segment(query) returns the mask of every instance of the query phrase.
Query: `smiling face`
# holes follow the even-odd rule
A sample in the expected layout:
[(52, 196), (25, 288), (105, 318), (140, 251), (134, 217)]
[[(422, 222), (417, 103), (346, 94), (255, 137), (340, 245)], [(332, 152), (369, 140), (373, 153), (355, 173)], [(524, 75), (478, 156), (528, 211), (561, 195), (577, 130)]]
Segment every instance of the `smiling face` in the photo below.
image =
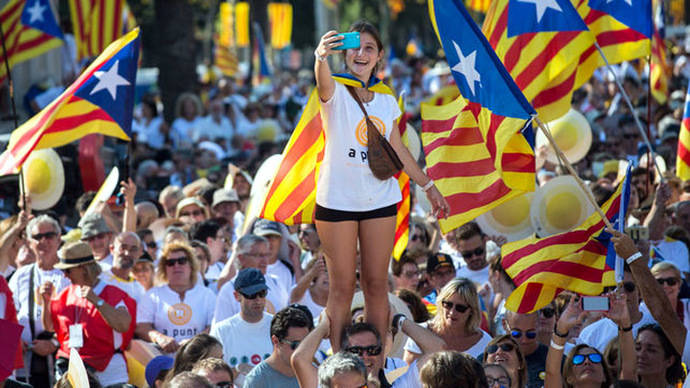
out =
[[(509, 340), (504, 340), (497, 343), (498, 346), (495, 352), (487, 355), (487, 363), (492, 364), (498, 364), (503, 366), (511, 375), (511, 379), (517, 381), (517, 378), (520, 367), (520, 361), (514, 343)], [(501, 347), (513, 347), (509, 351)]]
[(383, 57), (383, 50), (380, 49), (374, 36), (366, 32), (360, 32), (360, 47), (356, 49), (347, 49), (345, 55), (345, 61), (349, 72), (364, 82), (368, 82), (376, 65)]

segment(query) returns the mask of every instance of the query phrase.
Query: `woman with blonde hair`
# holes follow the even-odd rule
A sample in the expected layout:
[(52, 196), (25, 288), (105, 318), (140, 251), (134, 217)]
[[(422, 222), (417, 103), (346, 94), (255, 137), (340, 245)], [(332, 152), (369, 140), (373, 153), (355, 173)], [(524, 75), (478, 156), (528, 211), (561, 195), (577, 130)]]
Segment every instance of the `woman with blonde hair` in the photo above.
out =
[[(467, 278), (457, 278), (446, 284), (437, 297), (437, 313), (434, 318), (422, 325), (427, 327), (446, 342), (448, 350), (453, 350), (466, 353), (473, 357), (477, 357), (483, 352), (486, 345), (491, 341), (491, 337), (479, 328), (481, 320), (478, 297), (475, 284)], [(404, 361), (411, 363), (420, 356), (421, 351), (415, 342), (409, 339), (405, 346)]]
[(674, 308), (679, 318), (686, 328), (690, 328), (690, 301), (687, 299), (679, 299), (679, 296), (682, 283), (682, 276), (680, 270), (672, 263), (667, 261), (663, 261), (656, 264), (650, 269), (653, 276), (662, 287), (671, 304)]
[(155, 287), (148, 291), (137, 306), (137, 320), (136, 333), (140, 338), (152, 342), (158, 346), (166, 353), (175, 352), (179, 347), (181, 342), (201, 333), (207, 333), (211, 324), (215, 307), (215, 294), (198, 281), (199, 265), (192, 248), (185, 243), (174, 241), (166, 245), (158, 262), (157, 275), (159, 286)]
[(175, 149), (187, 149), (192, 147), (192, 140), (197, 138), (199, 134), (203, 111), (203, 107), (200, 98), (196, 95), (192, 93), (183, 93), (177, 98), (175, 106), (175, 119), (172, 124), (170, 134)]

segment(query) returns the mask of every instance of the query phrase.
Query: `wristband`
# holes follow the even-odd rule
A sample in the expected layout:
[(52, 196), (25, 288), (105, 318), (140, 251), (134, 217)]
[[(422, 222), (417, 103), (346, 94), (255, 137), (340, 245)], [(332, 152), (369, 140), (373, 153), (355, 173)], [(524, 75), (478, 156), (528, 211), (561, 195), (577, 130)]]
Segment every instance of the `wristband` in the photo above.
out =
[(631, 264), (638, 259), (642, 257), (642, 253), (641, 252), (637, 252), (635, 253), (626, 259), (626, 261), (629, 265)]
[(562, 350), (564, 349), (564, 345), (559, 345), (554, 342), (553, 339), (550, 341), (550, 345), (553, 349), (558, 350)]
[(315, 49), (314, 54), (316, 59), (320, 62), (324, 62), (328, 59), (327, 58), (326, 56), (320, 56), (316, 50)]
[(426, 192), (434, 185), (434, 181), (431, 179), (429, 179), (428, 183), (423, 186), (422, 189), (423, 192)]
[(619, 331), (626, 332), (630, 332), (632, 329), (632, 325), (629, 326), (624, 328), (620, 327), (619, 326)]
[(564, 334), (560, 334), (557, 330), (557, 328), (554, 328), (554, 334), (559, 337), (562, 338), (567, 338), (569, 334), (569, 331)]
[(53, 338), (51, 338), (51, 342), (55, 347), (59, 349), (60, 347), (60, 345), (57, 339)]

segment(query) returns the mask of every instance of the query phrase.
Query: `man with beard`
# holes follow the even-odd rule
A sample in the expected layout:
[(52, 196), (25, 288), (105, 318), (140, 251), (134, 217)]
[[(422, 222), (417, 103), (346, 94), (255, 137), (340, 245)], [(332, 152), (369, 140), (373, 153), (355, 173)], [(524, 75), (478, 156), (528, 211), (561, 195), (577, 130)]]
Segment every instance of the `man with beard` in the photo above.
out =
[(132, 267), (142, 254), (141, 242), (137, 234), (130, 232), (123, 232), (116, 237), (110, 247), (110, 251), (113, 258), (113, 264), (110, 270), (103, 271), (101, 278), (107, 284), (115, 286), (121, 289), (138, 302), (145, 293), (144, 288), (134, 278), (131, 274)]

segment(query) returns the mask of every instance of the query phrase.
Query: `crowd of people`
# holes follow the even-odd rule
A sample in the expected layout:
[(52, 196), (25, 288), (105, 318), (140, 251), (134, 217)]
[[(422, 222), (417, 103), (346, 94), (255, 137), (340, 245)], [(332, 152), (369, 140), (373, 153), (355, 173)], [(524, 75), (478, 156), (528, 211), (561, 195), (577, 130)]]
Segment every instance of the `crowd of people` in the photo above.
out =
[[(387, 223), (367, 224), (365, 216), (346, 228), (333, 227), (342, 215), (324, 207), (335, 197), (317, 193), (317, 203), (323, 207), (314, 224), (288, 225), (260, 218), (251, 205), (255, 173), (264, 160), (283, 149), (316, 82), (323, 111), (327, 113), (349, 96), (340, 83), (331, 82), (326, 58), (338, 43), (334, 33), (327, 33), (315, 51), (316, 75), (308, 70), (278, 73), (269, 83), (254, 87), (224, 76), (178, 98), (173, 123), (163, 121), (158, 97), (146, 94), (135, 111), (131, 177), (120, 182), (121, 201), (101, 202), (86, 213), (96, 193), (90, 191), (70, 200), (75, 209), (32, 211), (30, 200), (21, 200), (19, 212), (0, 222), (0, 318), (17, 321), (23, 328), (16, 368), (4, 386), (69, 387), (69, 349), (78, 349), (93, 387), (126, 387), (135, 382), (137, 363), (143, 370), (141, 378), (148, 387), (511, 387), (664, 387), (684, 385), (690, 354), (690, 286), (690, 185), (674, 176), (676, 149), (690, 73), (690, 48), (674, 39), (668, 103), (660, 104), (648, 97), (646, 67), (633, 62), (615, 67), (638, 113), (649, 127), (655, 153), (664, 168), (661, 176), (645, 162), (648, 150), (611, 77), (601, 70), (573, 96), (572, 107), (586, 115), (593, 132), (592, 150), (575, 167), (601, 205), (621, 181), (619, 160), (634, 164), (626, 224), (646, 226), (649, 236), (635, 239), (612, 230), (616, 253), (627, 261), (621, 286), (604, 291), (609, 307), (604, 311), (583, 311), (581, 296), (564, 290), (548, 306), (528, 315), (507, 310), (504, 303), (516, 286), (501, 264), (500, 248), (506, 238), (487, 234), (475, 221), (443, 234), (436, 218), (443, 215), (444, 199), (430, 195), (430, 206), (413, 191), (408, 247), (398, 260), (384, 254), (383, 273), (374, 264), (373, 247), (393, 245), (375, 229), (390, 227)], [(379, 67), (385, 56), (375, 31), (359, 25), (364, 49), (342, 56), (352, 76), (378, 74), (397, 92), (406, 92), (405, 115), (419, 129), (419, 104), (439, 99), (437, 93), (453, 81), (448, 67), (421, 56), (393, 60)], [(538, 185), (565, 173), (563, 167), (544, 161), (542, 148), (537, 150)], [(418, 185), (433, 193), (433, 180), (425, 181), (422, 158), (404, 166)], [(374, 111), (378, 95), (364, 88), (359, 97)]]

